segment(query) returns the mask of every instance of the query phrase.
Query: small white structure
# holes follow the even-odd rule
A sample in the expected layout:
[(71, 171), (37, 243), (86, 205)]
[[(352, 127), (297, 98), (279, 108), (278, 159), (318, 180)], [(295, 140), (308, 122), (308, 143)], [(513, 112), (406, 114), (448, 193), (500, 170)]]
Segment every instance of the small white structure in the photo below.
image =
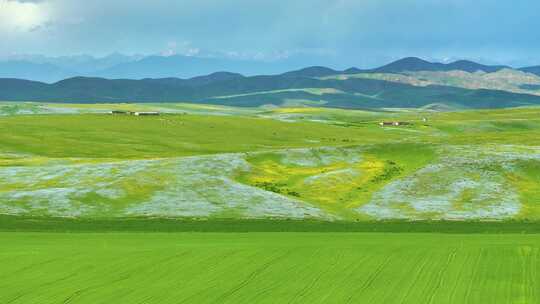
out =
[(154, 116), (159, 115), (159, 112), (133, 112), (133, 115), (138, 116)]
[(108, 112), (110, 114), (130, 114), (130, 112), (128, 111), (117, 110), (113, 110)]
[(384, 127), (385, 126), (401, 126), (410, 125), (410, 123), (409, 122), (397, 121), (382, 121), (384, 122), (380, 122), (379, 125)]

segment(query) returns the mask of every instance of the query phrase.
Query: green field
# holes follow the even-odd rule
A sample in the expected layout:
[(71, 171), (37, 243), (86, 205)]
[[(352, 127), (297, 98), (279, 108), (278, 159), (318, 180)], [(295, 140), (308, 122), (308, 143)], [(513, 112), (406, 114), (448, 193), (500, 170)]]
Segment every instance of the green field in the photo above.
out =
[(193, 233), (153, 234), (112, 233), (100, 234), (0, 233), (2, 267), (0, 269), (0, 303), (9, 303), (274, 303), (536, 303), (540, 302), (539, 273), (540, 236), (536, 235), (454, 234), (312, 233)]
[[(0, 103), (0, 303), (497, 303), (539, 303), (540, 197), (540, 108), (436, 112), (437, 105), (419, 109), (348, 110), (299, 107), (272, 107), (242, 108), (187, 104), (89, 104)], [(109, 110), (159, 111), (162, 115), (149, 117), (107, 114)], [(406, 126), (379, 127), (380, 121), (406, 121)]]
[[(365, 111), (313, 108), (235, 108), (218, 106), (175, 104), (72, 105), (68, 104), (6, 103), (0, 121), (0, 176), (0, 215), (100, 218), (121, 217), (149, 217), (247, 219), (308, 219), (357, 221), (406, 219), (425, 220), (536, 220), (540, 218), (540, 190), (538, 182), (540, 171), (540, 108), (447, 112), (413, 109)], [(105, 114), (111, 109), (158, 110), (164, 114), (154, 117)], [(379, 127), (378, 122), (385, 120), (407, 121), (410, 125), (399, 127)], [(36, 114), (28, 114), (30, 107)]]

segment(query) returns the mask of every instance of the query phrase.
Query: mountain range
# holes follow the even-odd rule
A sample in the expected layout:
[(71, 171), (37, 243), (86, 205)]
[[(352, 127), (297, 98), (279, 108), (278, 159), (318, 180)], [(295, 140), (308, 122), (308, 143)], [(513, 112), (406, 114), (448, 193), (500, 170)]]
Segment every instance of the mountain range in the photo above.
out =
[(98, 77), (110, 79), (129, 79), (162, 78), (170, 77), (187, 78), (210, 74), (219, 71), (226, 71), (238, 73), (245, 75), (279, 74), (290, 70), (312, 65), (321, 61), (321, 56), (313, 55), (292, 55), (282, 59), (266, 60), (245, 59), (213, 54), (207, 54), (198, 56), (173, 55), (169, 56), (155, 55), (148, 56), (136, 55), (126, 55), (116, 53), (100, 58), (87, 55), (66, 56), (58, 57), (48, 57), (40, 55), (21, 55), (11, 56), (0, 61), (0, 78), (17, 78), (52, 83), (65, 79), (79, 76), (92, 77)]
[[(170, 57), (153, 58), (131, 59), (122, 58), (123, 63), (109, 65), (106, 69), (108, 73), (129, 74), (135, 79), (107, 79), (103, 77), (74, 77), (51, 83), (13, 78), (0, 78), (0, 100), (92, 103), (103, 102), (190, 102), (240, 106), (281, 105), (314, 105), (345, 108), (428, 107), (432, 105), (442, 105), (453, 108), (496, 108), (535, 105), (540, 104), (540, 67), (515, 69), (505, 66), (490, 66), (462, 60), (446, 64), (429, 62), (418, 58), (405, 58), (374, 69), (364, 69), (350, 68), (342, 71), (320, 66), (315, 66), (273, 75), (245, 76), (239, 73), (225, 72), (216, 72), (186, 79), (172, 77), (136, 79), (137, 67), (143, 65), (148, 70), (167, 64)], [(171, 75), (182, 69), (194, 73), (207, 63), (214, 62), (213, 68), (227, 67), (226, 63), (209, 59), (199, 60), (172, 58), (179, 63), (159, 71), (164, 75)], [(51, 63), (38, 63), (40, 68), (53, 69)]]
[[(278, 60), (269, 61), (243, 60), (225, 57), (204, 57), (177, 55), (167, 56), (158, 56), (126, 55), (114, 53), (107, 56), (99, 58), (87, 55), (48, 57), (40, 55), (25, 55), (13, 56), (0, 61), (0, 78), (17, 78), (52, 83), (65, 79), (80, 76), (113, 79), (134, 79), (175, 77), (180, 78), (189, 78), (221, 71), (226, 71), (248, 75), (265, 75), (285, 73), (291, 69), (299, 69), (317, 62), (319, 57), (299, 56), (293, 56)], [(360, 69), (353, 67), (340, 72), (352, 74), (366, 72), (373, 72), (388, 73), (405, 71), (443, 71), (460, 70), (470, 72), (480, 71), (492, 72), (511, 67), (482, 65), (471, 61), (461, 60), (446, 64), (429, 62), (418, 58), (408, 57), (374, 69)], [(328, 68), (314, 67), (303, 72), (311, 72), (318, 76), (334, 74), (338, 71)], [(540, 66), (535, 66), (517, 69), (519, 70), (540, 75)]]

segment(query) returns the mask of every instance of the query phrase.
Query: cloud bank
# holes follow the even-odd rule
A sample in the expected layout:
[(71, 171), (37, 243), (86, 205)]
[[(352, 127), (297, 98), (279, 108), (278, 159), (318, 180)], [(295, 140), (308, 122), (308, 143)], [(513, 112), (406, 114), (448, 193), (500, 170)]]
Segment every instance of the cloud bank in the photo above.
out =
[(117, 0), (113, 1), (57, 0), (29, 1), (0, 0), (0, 39), (3, 43), (0, 55), (16, 53), (39, 53), (47, 55), (86, 54), (102, 55), (113, 52), (152, 54), (181, 54), (201, 56), (228, 56), (261, 60), (270, 60), (290, 56), (313, 56), (336, 66), (369, 66), (405, 56), (418, 56), (438, 60), (459, 58), (480, 59), (487, 63), (522, 64), (539, 63), (540, 40), (535, 37), (535, 29), (540, 27), (540, 19), (535, 15), (540, 9), (540, 2), (532, 0), (499, 1), (485, 0), (470, 1), (460, 0), (297, 0), (282, 1), (216, 0)]

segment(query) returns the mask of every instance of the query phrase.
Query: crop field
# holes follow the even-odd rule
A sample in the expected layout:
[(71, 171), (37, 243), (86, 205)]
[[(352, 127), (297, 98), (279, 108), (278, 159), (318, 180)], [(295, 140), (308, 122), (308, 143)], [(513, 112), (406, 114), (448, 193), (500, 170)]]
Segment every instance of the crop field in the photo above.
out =
[(41, 303), (290, 303), (536, 303), (540, 302), (539, 281), (540, 236), (536, 235), (494, 234), (443, 235), (437, 234), (330, 233), (156, 233), (147, 234), (125, 233), (0, 233), (0, 241), (4, 244), (0, 256), (2, 263), (0, 270), (0, 302), (16, 304)]

